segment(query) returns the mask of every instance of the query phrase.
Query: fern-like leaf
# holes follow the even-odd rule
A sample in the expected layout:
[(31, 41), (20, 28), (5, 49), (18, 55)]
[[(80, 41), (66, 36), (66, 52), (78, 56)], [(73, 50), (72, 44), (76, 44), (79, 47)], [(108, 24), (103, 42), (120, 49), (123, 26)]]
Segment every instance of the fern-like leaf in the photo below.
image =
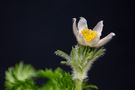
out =
[(70, 56), (66, 53), (60, 50), (56, 50), (58, 51), (55, 51), (55, 54), (63, 58), (68, 61), (70, 60)]
[(21, 63), (15, 65), (15, 67), (10, 67), (6, 72), (6, 79), (5, 84), (6, 90), (36, 90), (36, 86), (33, 80), (32, 81), (32, 77), (36, 76), (36, 75), (35, 71), (31, 65), (24, 65), (21, 61)]
[(79, 45), (74, 46), (76, 47), (72, 47), (72, 49), (70, 53), (70, 55), (69, 55), (64, 52), (59, 50), (55, 52), (56, 54), (57, 55), (61, 57), (67, 59), (65, 60), (68, 60), (63, 62), (62, 60), (62, 65), (63, 63), (70, 66), (71, 66), (71, 67), (73, 70), (73, 75), (74, 77), (72, 78), (77, 79), (85, 79), (87, 78), (87, 74), (91, 67), (94, 62), (105, 53), (105, 49), (103, 48), (97, 48), (85, 46)]
[(59, 68), (57, 68), (57, 69), (53, 71), (54, 70), (49, 69), (41, 70), (38, 75), (43, 78), (47, 78), (48, 79), (47, 83), (42, 87), (46, 90), (75, 90), (75, 84), (73, 80), (72, 81), (72, 76), (68, 73)]

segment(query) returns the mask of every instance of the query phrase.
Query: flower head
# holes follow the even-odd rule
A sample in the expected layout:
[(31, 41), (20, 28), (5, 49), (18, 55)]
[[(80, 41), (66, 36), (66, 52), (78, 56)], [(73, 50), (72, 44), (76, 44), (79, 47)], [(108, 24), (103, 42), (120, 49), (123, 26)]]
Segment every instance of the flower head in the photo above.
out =
[(101, 34), (102, 36), (103, 25), (103, 21), (99, 21), (96, 26), (92, 29), (90, 29), (88, 28), (86, 19), (84, 17), (80, 17), (80, 19), (78, 23), (78, 25), (76, 25), (76, 18), (73, 18), (73, 31), (76, 38), (79, 44), (86, 46), (95, 47), (100, 47), (104, 45), (111, 40), (114, 35), (115, 37), (115, 33), (112, 32), (105, 37), (101, 39), (100, 38)]

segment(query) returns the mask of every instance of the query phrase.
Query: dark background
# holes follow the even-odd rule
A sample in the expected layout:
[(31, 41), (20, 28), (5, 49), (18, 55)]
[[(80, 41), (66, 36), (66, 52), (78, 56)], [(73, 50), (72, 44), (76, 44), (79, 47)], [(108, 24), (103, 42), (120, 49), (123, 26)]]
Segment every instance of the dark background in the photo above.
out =
[(64, 51), (68, 52), (72, 49), (70, 48), (76, 44), (75, 36), (73, 36), (72, 29), (72, 18), (74, 17), (78, 18), (81, 16), (85, 17), (88, 21), (89, 27), (91, 28), (95, 26), (98, 21), (104, 20), (104, 27), (103, 36), (104, 36), (113, 31), (117, 34), (112, 41), (105, 46), (107, 50), (106, 54), (95, 63), (93, 67), (89, 73), (89, 82), (96, 84), (99, 88), (99, 90), (134, 90), (134, 67), (135, 63), (134, 58), (134, 37), (135, 25), (134, 21), (135, 19), (135, 15), (134, 2), (127, 0), (67, 0), (28, 0), (26, 1), (22, 0), (12, 1), (4, 0), (0, 2), (0, 39), (1, 37), (0, 44), (0, 53), (1, 51), (0, 58), (0, 90), (4, 90), (4, 81), (5, 71), (8, 67), (12, 66), (16, 63), (22, 61), (25, 63), (32, 64), (36, 69), (45, 68), (52, 68), (61, 67), (65, 70), (69, 71), (70, 69), (69, 67), (65, 66), (59, 64), (61, 58), (54, 55), (54, 51), (58, 49), (64, 50)]

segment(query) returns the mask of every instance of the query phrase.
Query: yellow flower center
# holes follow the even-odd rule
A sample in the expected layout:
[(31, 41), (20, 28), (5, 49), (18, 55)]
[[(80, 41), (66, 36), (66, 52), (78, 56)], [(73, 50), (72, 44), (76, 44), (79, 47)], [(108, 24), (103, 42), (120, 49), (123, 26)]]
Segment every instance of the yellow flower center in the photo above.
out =
[(89, 29), (82, 29), (84, 30), (80, 30), (82, 31), (80, 32), (86, 42), (89, 42), (96, 38), (97, 34), (97, 32)]

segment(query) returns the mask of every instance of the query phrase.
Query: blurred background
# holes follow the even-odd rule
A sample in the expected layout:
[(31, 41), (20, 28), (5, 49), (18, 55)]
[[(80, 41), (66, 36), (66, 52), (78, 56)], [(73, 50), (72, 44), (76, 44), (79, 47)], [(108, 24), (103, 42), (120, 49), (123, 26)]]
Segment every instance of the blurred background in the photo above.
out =
[(84, 17), (88, 20), (88, 24), (90, 28), (94, 27), (99, 20), (104, 20), (104, 24), (103, 37), (107, 35), (107, 34), (111, 32), (115, 32), (116, 34), (112, 41), (108, 43), (105, 47), (107, 50), (106, 54), (97, 61), (94, 65), (89, 73), (89, 82), (96, 84), (99, 88), (99, 90), (133, 90), (135, 84), (133, 79), (135, 74), (134, 69), (135, 64), (134, 57), (134, 24), (135, 17), (134, 11), (135, 13), (134, 5), (133, 1), (127, 0), (25, 0), (15, 0), (17, 1), (11, 0), (1, 0), (0, 3), (0, 38), (1, 36), (0, 45), (0, 90), (4, 90), (4, 83), (5, 71), (8, 67), (12, 66), (21, 61), (28, 64), (32, 64), (36, 69), (51, 68), (55, 69), (57, 67), (61, 67), (65, 70), (68, 71), (72, 70), (70, 68), (59, 63), (61, 59), (53, 53), (58, 49), (64, 50), (64, 51), (69, 53), (72, 46), (76, 45), (76, 40), (72, 32), (72, 18), (75, 17), (79, 19), (80, 15)]

